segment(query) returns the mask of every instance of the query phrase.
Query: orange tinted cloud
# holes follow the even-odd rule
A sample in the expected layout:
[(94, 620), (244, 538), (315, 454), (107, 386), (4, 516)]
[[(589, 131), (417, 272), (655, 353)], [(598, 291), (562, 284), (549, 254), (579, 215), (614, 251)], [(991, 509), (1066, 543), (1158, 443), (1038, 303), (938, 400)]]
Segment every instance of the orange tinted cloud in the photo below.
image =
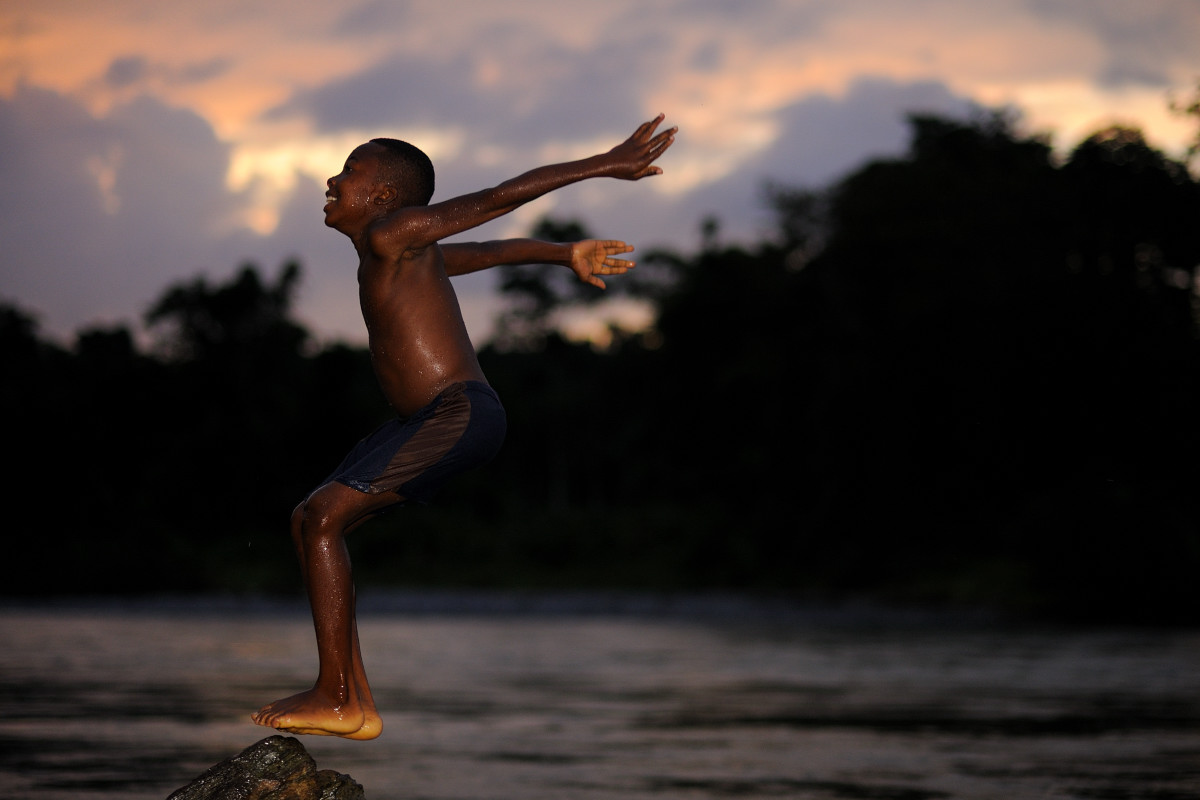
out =
[[(763, 178), (796, 183), (826, 181), (864, 158), (903, 148), (903, 113), (919, 102), (947, 114), (967, 101), (1017, 106), (1033, 131), (1053, 131), (1062, 147), (1113, 121), (1143, 126), (1152, 144), (1180, 154), (1197, 125), (1168, 111), (1168, 91), (1189, 92), (1200, 77), (1200, 5), (1193, 0), (908, 0), (798, 0), (739, 3), (626, 0), (410, 0), (341, 0), (207, 0), (204, 4), (136, 0), (0, 0), (0, 96), (22, 128), (10, 138), (30, 151), (55, 146), (55, 178), (95, 205), (75, 228), (94, 232), (88, 256), (105, 261), (95, 242), (112, 240), (112, 263), (130, 264), (129, 246), (104, 226), (128, 226), (134, 208), (169, 210), (180, 185), (205, 181), (185, 226), (164, 212), (161, 252), (173, 247), (185, 264), (225, 263), (229, 254), (297, 254), (307, 261), (330, 259), (319, 221), (321, 184), (356, 141), (386, 132), (419, 141), (439, 163), (442, 192), (469, 190), (538, 163), (591, 153), (659, 110), (684, 130), (662, 177), (627, 195), (606, 185), (574, 187), (506, 219), (505, 236), (549, 212), (604, 219), (615, 236), (689, 242), (699, 216), (716, 213), (729, 236), (753, 232), (753, 205)], [(27, 258), (30, 281), (76, 259), (74, 252), (42, 256), (46, 233), (22, 217), (33, 203), (12, 201), (0, 233)], [(162, 162), (162, 175), (136, 173), (139, 147), (179, 148)], [(38, 302), (59, 302), (63, 281), (42, 283)], [(309, 296), (340, 296), (341, 286), (313, 281)], [(80, 283), (78, 307), (95, 306), (99, 293)], [(40, 136), (66, 118), (79, 129)], [(188, 240), (188, 254), (176, 241), (197, 229), (211, 235)], [(653, 207), (653, 220), (632, 201)]]

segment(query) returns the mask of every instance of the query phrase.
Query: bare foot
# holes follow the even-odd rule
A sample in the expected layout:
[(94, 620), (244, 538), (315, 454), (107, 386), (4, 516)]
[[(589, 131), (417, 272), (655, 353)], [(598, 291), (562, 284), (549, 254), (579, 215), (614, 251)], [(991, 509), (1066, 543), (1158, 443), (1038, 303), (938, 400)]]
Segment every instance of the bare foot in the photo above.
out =
[(383, 726), (382, 719), (373, 704), (369, 704), (364, 710), (363, 722), (359, 729), (351, 733), (335, 733), (329, 730), (301, 727), (279, 728), (290, 733), (310, 735), (333, 735), (352, 740), (368, 740), (376, 738), (381, 734)]
[[(255, 724), (296, 733), (307, 733), (351, 737), (355, 736), (367, 722), (363, 708), (354, 698), (340, 705), (317, 687), (271, 703), (251, 716)], [(364, 738), (375, 738), (381, 728), (381, 722), (375, 722), (375, 734)], [(378, 713), (373, 715), (378, 721)]]

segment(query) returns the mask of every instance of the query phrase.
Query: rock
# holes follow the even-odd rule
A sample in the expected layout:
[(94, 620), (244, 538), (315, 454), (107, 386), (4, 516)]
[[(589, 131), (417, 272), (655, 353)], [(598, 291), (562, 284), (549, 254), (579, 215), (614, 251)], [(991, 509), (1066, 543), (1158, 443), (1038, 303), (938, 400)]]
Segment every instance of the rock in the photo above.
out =
[(216, 764), (189, 784), (172, 793), (167, 800), (364, 800), (363, 787), (347, 775), (328, 770), (317, 770), (315, 762), (298, 739), (276, 735), (257, 742), (238, 755)]

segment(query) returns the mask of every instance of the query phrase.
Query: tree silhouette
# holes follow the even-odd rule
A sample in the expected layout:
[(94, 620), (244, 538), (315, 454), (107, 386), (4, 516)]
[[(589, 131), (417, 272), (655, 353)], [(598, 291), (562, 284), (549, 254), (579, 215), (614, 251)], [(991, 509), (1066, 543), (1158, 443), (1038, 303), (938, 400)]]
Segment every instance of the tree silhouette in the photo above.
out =
[(176, 360), (237, 359), (247, 356), (247, 346), (259, 351), (277, 349), (281, 352), (296, 352), (303, 343), (308, 333), (287, 318), (300, 277), (300, 267), (292, 262), (283, 267), (274, 286), (264, 286), (253, 266), (245, 265), (228, 285), (211, 288), (205, 278), (197, 278), (192, 283), (170, 287), (146, 314), (146, 321), (152, 326), (167, 324), (173, 328), (165, 343), (167, 354)]
[[(838, 434), (811, 455), (828, 508), (823, 525), (864, 559), (889, 565), (882, 576), (864, 562), (864, 574), (875, 581), (974, 569), (990, 572), (988, 580), (1017, 581), (1033, 592), (1066, 595), (1083, 584), (1098, 588), (1094, 570), (1127, 575), (1128, 552), (1117, 543), (1153, 529), (1159, 540), (1180, 543), (1183, 508), (1160, 504), (1163, 486), (1181, 486), (1171, 437), (1149, 407), (1159, 403), (1177, 413), (1195, 392), (1197, 360), (1187, 292), (1197, 260), (1197, 187), (1181, 166), (1148, 147), (1136, 131), (1110, 128), (1086, 140), (1060, 168), (1043, 140), (1019, 137), (1003, 114), (970, 122), (915, 116), (911, 149), (904, 158), (868, 164), (831, 189), (824, 247), (807, 265), (831, 313), (840, 381), (823, 421)], [(1138, 560), (1141, 567), (1177, 590), (1180, 574)], [(865, 532), (900, 528), (904, 537), (872, 537)], [(1079, 590), (1081, 603), (1097, 603), (1098, 596)]]
[(1183, 101), (1178, 101), (1173, 98), (1169, 104), (1171, 109), (1179, 114), (1194, 117), (1197, 123), (1197, 130), (1189, 147), (1187, 153), (1189, 160), (1195, 158), (1200, 152), (1200, 81), (1198, 81), (1194, 92), (1190, 98)]
[[(602, 297), (558, 266), (502, 271), (502, 287), (514, 304), (500, 339), (479, 356), (509, 410), (509, 439), (496, 462), (449, 485), (435, 506), (382, 517), (351, 541), (365, 582), (747, 589), (944, 602), (997, 602), (1007, 608), (1095, 619), (1194, 622), (1200, 562), (1199, 432), (1193, 421), (1200, 399), (1195, 280), (1200, 256), (1200, 184), (1129, 127), (1100, 130), (1061, 158), (1041, 138), (1022, 135), (1010, 113), (988, 113), (967, 121), (915, 115), (905, 155), (869, 162), (826, 189), (767, 186), (778, 221), (775, 236), (749, 247), (724, 244), (717, 219), (705, 221), (697, 253), (640, 253), (638, 269), (612, 286), (655, 303), (655, 329), (600, 349), (568, 341), (554, 328), (557, 310)], [(294, 586), (286, 514), (364, 432), (390, 413), (375, 384), (366, 349), (342, 344), (315, 350), (290, 308), (301, 271), (289, 264), (268, 282), (249, 264), (223, 284), (197, 280), (169, 287), (146, 315), (159, 343), (147, 356), (125, 328), (84, 330), (71, 350), (40, 340), (32, 314), (0, 306), (0, 352), (13, 377), (0, 390), (9, 451), (41, 487), (69, 487), (71, 501), (51, 514), (39, 503), (12, 503), (6, 522), (20, 569), (3, 591), (260, 590)], [(533, 234), (563, 241), (587, 235), (582, 223), (545, 220)]]

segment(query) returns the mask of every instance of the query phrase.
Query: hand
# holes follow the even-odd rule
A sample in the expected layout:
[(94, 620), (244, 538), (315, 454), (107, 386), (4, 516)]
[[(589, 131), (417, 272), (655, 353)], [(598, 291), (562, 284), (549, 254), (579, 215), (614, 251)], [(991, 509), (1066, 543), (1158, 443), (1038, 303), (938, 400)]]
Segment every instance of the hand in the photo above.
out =
[(624, 273), (634, 266), (636, 262), (613, 258), (614, 254), (626, 253), (634, 250), (633, 246), (621, 241), (613, 240), (582, 240), (571, 244), (571, 258), (569, 266), (581, 281), (603, 289), (607, 285), (596, 275), (616, 275)]
[(662, 174), (662, 169), (651, 164), (673, 143), (678, 127), (673, 127), (656, 134), (654, 132), (665, 117), (660, 113), (656, 118), (644, 123), (624, 142), (610, 150), (605, 156), (612, 161), (612, 177), (628, 180), (637, 180), (650, 175)]

